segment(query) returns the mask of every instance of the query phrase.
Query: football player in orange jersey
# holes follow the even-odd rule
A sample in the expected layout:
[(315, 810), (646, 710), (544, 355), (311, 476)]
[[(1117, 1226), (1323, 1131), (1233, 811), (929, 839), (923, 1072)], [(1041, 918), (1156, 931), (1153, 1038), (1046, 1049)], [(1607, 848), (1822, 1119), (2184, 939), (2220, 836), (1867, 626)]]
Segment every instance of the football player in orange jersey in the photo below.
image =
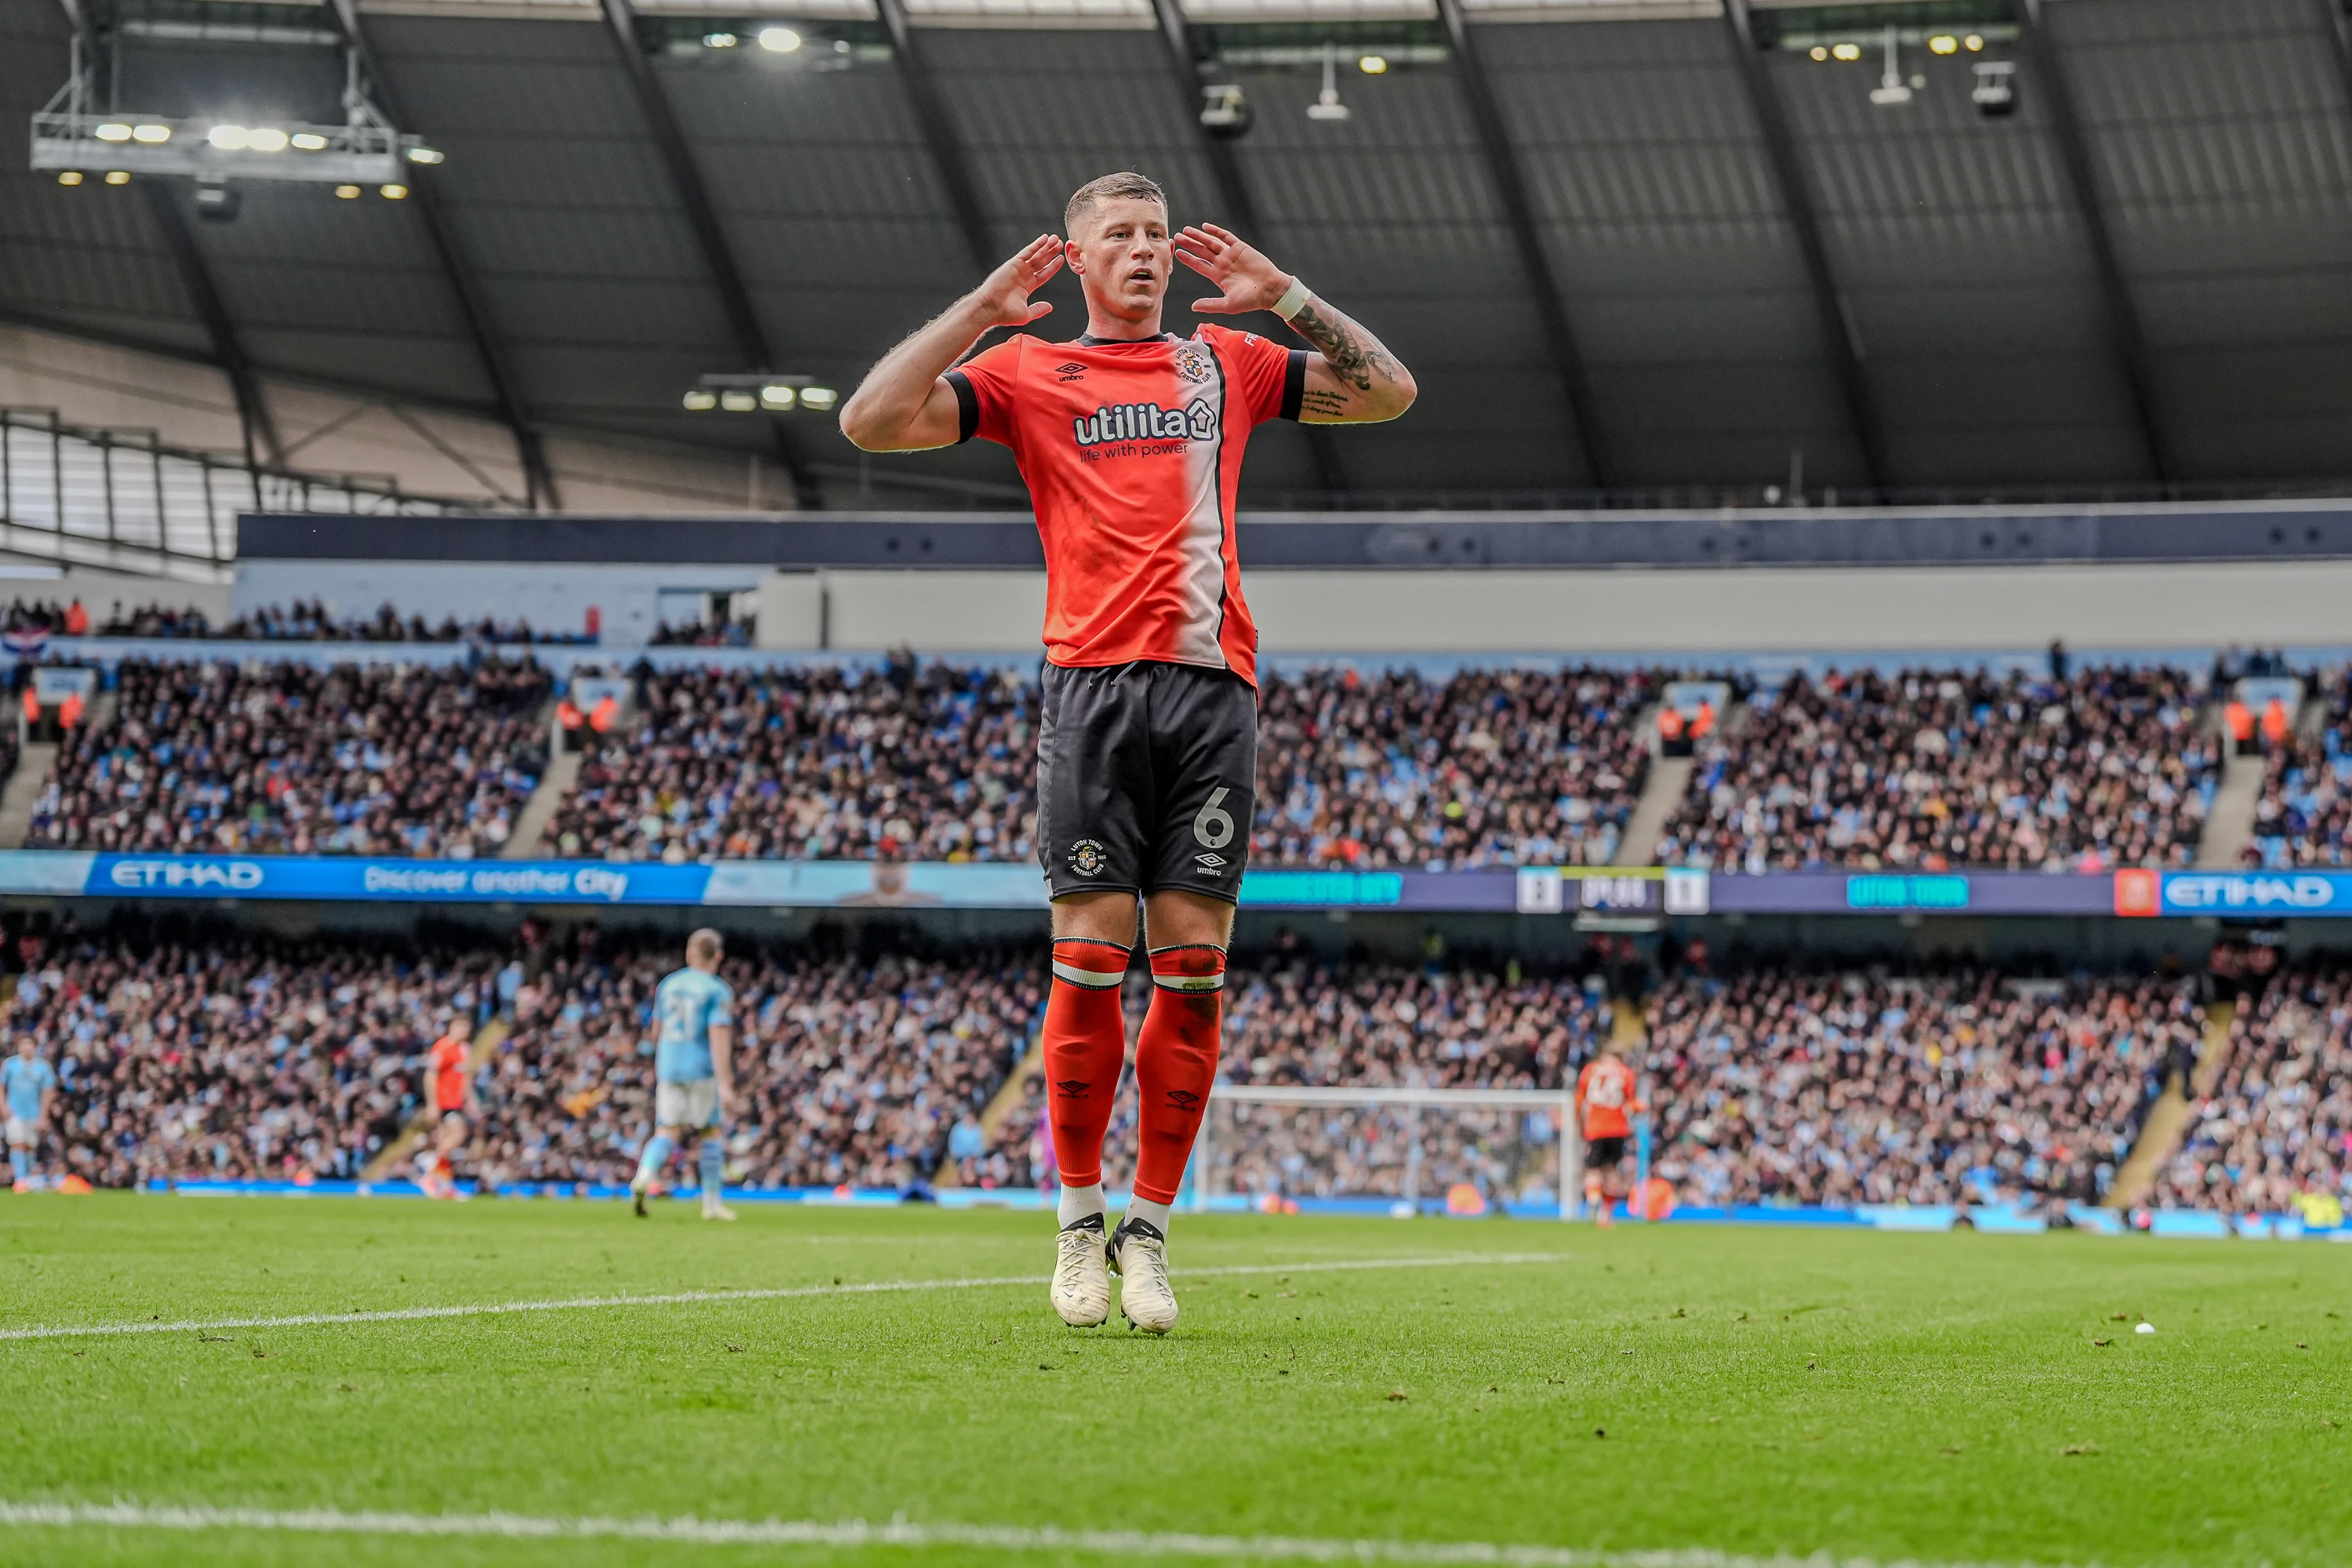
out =
[[(1053, 901), (1054, 976), (1044, 1028), (1049, 1119), (1063, 1182), (1052, 1305), (1074, 1327), (1108, 1321), (1112, 1268), (1121, 1274), (1119, 1310), (1137, 1327), (1165, 1333), (1178, 1315), (1164, 1258), (1169, 1218), (1216, 1073), (1226, 946), (1254, 822), (1257, 636), (1242, 592), (1233, 520), (1240, 465), (1252, 427), (1276, 417), (1326, 424), (1381, 422), (1402, 415), (1417, 395), (1413, 378), (1378, 339), (1234, 234), (1210, 224), (1172, 230), (1164, 193), (1132, 173), (1102, 176), (1076, 192), (1064, 213), (1066, 237), (1043, 235), (877, 364), (839, 415), (844, 434), (867, 452), (939, 448), (979, 436), (1011, 448), (1033, 499), (1048, 574), (1036, 839)], [(1106, 1237), (1100, 1157), (1126, 1050), (1119, 990), (1131, 958), (1139, 897), (1155, 993), (1136, 1043), (1139, 1144), (1133, 1201), (1117, 1231)], [(1161, 329), (1166, 293), (1180, 261), (1219, 290), (1192, 308), (1206, 315), (1272, 311), (1311, 347), (1298, 349), (1213, 324), (1181, 341)], [(1085, 334), (1059, 344), (1020, 334), (967, 361), (962, 358), (988, 331), (1032, 324), (1053, 308), (1030, 297), (1066, 265), (1080, 281), (1088, 318)]]
[(455, 1184), (454, 1153), (464, 1144), (468, 1131), (466, 1113), (476, 1102), (469, 1064), (472, 1040), (461, 1019), (452, 1015), (445, 1018), (445, 1033), (429, 1049), (427, 1059), (431, 1091), (437, 1119), (430, 1148), (419, 1157), (420, 1185), (429, 1197), (453, 1200), (460, 1197)]
[(1580, 1073), (1573, 1099), (1585, 1147), (1584, 1200), (1597, 1225), (1605, 1228), (1612, 1223), (1611, 1210), (1619, 1184), (1616, 1180), (1633, 1129), (1630, 1117), (1648, 1109), (1638, 1097), (1633, 1068), (1622, 1059), (1621, 1046), (1612, 1040)]

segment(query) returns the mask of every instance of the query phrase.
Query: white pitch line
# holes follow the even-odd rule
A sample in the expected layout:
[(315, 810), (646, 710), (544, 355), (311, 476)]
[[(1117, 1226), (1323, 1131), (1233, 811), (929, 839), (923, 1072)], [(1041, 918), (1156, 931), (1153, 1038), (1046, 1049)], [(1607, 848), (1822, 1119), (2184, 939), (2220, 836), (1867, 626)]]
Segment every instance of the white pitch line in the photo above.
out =
[[(12, 1342), (246, 1329), (273, 1329), (408, 1321), (548, 1312), (1044, 1285), (1045, 1275), (886, 1281), (732, 1290), (694, 1290), (649, 1295), (625, 1295), (420, 1307), (393, 1310), (226, 1319), (45, 1326), (0, 1330), (0, 1342)], [(1510, 1266), (1566, 1261), (1566, 1253), (1462, 1254), (1378, 1259), (1354, 1259), (1178, 1269), (1179, 1278), (1329, 1272), (1469, 1266)]]
[(1003, 1552), (1078, 1552), (1129, 1560), (1143, 1556), (1366, 1563), (1498, 1565), (1502, 1568), (1988, 1568), (1984, 1565), (1885, 1563), (1828, 1554), (1760, 1557), (1696, 1549), (1618, 1552), (1491, 1542), (1328, 1539), (903, 1522), (741, 1521), (538, 1517), (509, 1514), (423, 1514), (324, 1510), (288, 1510), (0, 1502), (0, 1527), (102, 1527), (201, 1531), (247, 1531), (392, 1537), (472, 1537), (562, 1541), (611, 1539), (725, 1546), (750, 1545), (984, 1549)]

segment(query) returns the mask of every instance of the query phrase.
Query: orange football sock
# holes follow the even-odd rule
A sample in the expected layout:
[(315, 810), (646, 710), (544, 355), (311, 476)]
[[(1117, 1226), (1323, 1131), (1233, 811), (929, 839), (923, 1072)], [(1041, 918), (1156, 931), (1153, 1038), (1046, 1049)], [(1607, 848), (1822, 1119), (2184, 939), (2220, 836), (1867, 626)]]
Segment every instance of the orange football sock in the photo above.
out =
[(1155, 989), (1137, 1041), (1139, 1143), (1134, 1190), (1137, 1196), (1161, 1204), (1171, 1204), (1177, 1196), (1214, 1079), (1221, 1047), (1221, 1005), (1226, 958), (1225, 950), (1211, 943), (1153, 949), (1149, 955)]
[(1053, 943), (1053, 977), (1042, 1034), (1050, 1128), (1060, 1182), (1066, 1187), (1093, 1186), (1101, 1183), (1101, 1153), (1125, 1058), (1125, 1024), (1119, 994), (1131, 950), (1116, 942), (1089, 939), (1056, 939)]

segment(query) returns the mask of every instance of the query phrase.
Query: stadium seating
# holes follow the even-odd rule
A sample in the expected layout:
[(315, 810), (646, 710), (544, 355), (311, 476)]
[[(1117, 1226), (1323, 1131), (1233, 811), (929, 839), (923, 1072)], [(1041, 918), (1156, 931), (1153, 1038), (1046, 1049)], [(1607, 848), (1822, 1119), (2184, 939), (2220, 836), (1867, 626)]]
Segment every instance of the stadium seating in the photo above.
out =
[(505, 841), (545, 765), (545, 744), (532, 721), (551, 686), (543, 668), (491, 658), (467, 668), (435, 668), (376, 664), (319, 669), (299, 664), (122, 662), (112, 717), (85, 727), (63, 744), (36, 807), (28, 847), (421, 855), (462, 858), (495, 853)]
[(2231, 1025), (2228, 1053), (2211, 1094), (2200, 1100), (2183, 1143), (2164, 1170), (2153, 1201), (2164, 1207), (2219, 1210), (2229, 1214), (2294, 1213), (2314, 1200), (2342, 1209), (2352, 1165), (2352, 973), (2331, 967), (2292, 971), (2273, 979), (2258, 998), (2242, 1002)]
[(753, 674), (709, 670), (644, 673), (637, 714), (587, 761), (549, 830), (562, 854), (635, 858), (865, 858), (1018, 860), (1031, 857), (1037, 688), (1014, 673), (930, 664), (919, 672), (902, 664), (857, 679), (833, 666)]
[(2320, 712), (2316, 739), (2299, 739), (2266, 750), (2264, 781), (2255, 809), (2254, 826), (2242, 858), (2249, 868), (2352, 867), (2352, 672), (2338, 667), (2322, 673), (2314, 684)]
[(64, 1093), (48, 1154), (97, 1186), (179, 1178), (249, 1179), (358, 1175), (373, 1151), (396, 1133), (420, 1102), (424, 1052), (450, 1018), (471, 1018), (482, 1005), (495, 961), (484, 952), (399, 958), (378, 944), (274, 946), (224, 936), (155, 946), (114, 940), (55, 941), (28, 962), (5, 1013), (9, 1038), (29, 1032), (55, 1057)]
[(1655, 1088), (1657, 1172), (1700, 1205), (1906, 1203), (1924, 1205), (2056, 1197), (2087, 1202), (2104, 1193), (2164, 1071), (2194, 1053), (2203, 1015), (2189, 985), (2142, 980), (2021, 984), (1976, 971), (1917, 979), (1767, 968), (1726, 980), (1685, 975), (1652, 998), (1646, 1070)]
[(1756, 872), (1816, 866), (1938, 869), (1950, 866), (2095, 870), (2118, 866), (2190, 866), (2216, 779), (2217, 746), (2200, 726), (2200, 696), (2194, 679), (2177, 670), (2093, 668), (2062, 681), (1956, 669), (1792, 677), (1769, 702), (1758, 704), (1745, 727), (1709, 744), (1685, 798), (1666, 823), (1657, 854), (1663, 863)]

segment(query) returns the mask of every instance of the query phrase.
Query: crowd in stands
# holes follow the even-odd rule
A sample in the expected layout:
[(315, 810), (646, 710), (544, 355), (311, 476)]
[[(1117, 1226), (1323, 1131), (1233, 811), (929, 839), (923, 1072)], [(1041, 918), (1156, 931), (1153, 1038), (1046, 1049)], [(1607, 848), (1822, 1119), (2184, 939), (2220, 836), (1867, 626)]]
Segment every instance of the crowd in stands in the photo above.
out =
[(1832, 673), (1817, 681), (1801, 673), (1752, 710), (1745, 728), (1706, 745), (1687, 794), (1665, 824), (1657, 855), (1662, 863), (1752, 872), (1827, 866), (1933, 870), (1959, 866), (2094, 871), (2122, 866), (2190, 866), (2217, 777), (2217, 746), (2200, 723), (2200, 691), (2178, 670), (2102, 667), (2073, 670), (2062, 679), (1964, 670)]
[(717, 617), (708, 624), (698, 620), (677, 626), (663, 621), (649, 639), (652, 646), (718, 647), (746, 647), (753, 645), (757, 632), (757, 616), (749, 616), (739, 619)]
[(2231, 1020), (2226, 1053), (2212, 1072), (2210, 1092), (2195, 1096), (2193, 1116), (2179, 1148), (2163, 1172), (2152, 1201), (2163, 1207), (2216, 1210), (2227, 1214), (2297, 1214), (2313, 1224), (2339, 1224), (2352, 1180), (2352, 971), (2325, 963), (2284, 970), (2243, 994)]
[[(446, 1032), (474, 1037), (472, 1096), (456, 1173), (498, 1190), (622, 1185), (650, 1131), (654, 985), (678, 960), (672, 942), (599, 942), (592, 927), (556, 941), (527, 925), (520, 939), (419, 947), (356, 939), (288, 942), (236, 932), (20, 936), (5, 942), (5, 1039), (32, 1038), (61, 1080), (40, 1164), (100, 1185), (202, 1178), (306, 1180), (409, 1174), (387, 1147), (421, 1124), (427, 1047)], [(1656, 984), (1634, 1058), (1653, 1118), (1653, 1168), (1685, 1206), (2026, 1204), (2050, 1211), (2104, 1197), (2161, 1084), (2195, 1069), (2206, 1023), (2196, 982), (2141, 975), (2027, 982), (1968, 969), (1910, 975), (1761, 964), (1719, 978), (1689, 967)], [(738, 996), (737, 1096), (727, 1175), (738, 1186), (1031, 1186), (1051, 1179), (1043, 1085), (1033, 1074), (1000, 1118), (982, 1117), (1033, 1042), (1047, 983), (1035, 953), (858, 953), (823, 942), (730, 954), (724, 971)], [(1598, 976), (1432, 960), (1422, 966), (1322, 962), (1292, 951), (1237, 962), (1220, 1076), (1227, 1085), (1557, 1089), (1612, 1037), (1618, 1020)], [(2352, 969), (2311, 964), (2250, 977), (2221, 1061), (2150, 1202), (2232, 1214), (2288, 1212), (2334, 1225), (2352, 1178)], [(1557, 1189), (1559, 1135), (1542, 1107), (1475, 1110), (1230, 1102), (1215, 1110), (1200, 1170), (1213, 1191), (1282, 1198), (1433, 1196), (1463, 1181), (1494, 1199), (1542, 1203)], [(1114, 1115), (1105, 1172), (1114, 1188), (1130, 1178), (1135, 1111), (1131, 1072)], [(1128, 996), (1132, 1021), (1149, 998), (1139, 977)]]
[(385, 1141), (396, 1135), (419, 1103), (423, 1052), (452, 1020), (470, 1019), (482, 1005), (494, 964), (483, 952), (395, 957), (380, 943), (277, 945), (222, 935), (152, 944), (105, 938), (19, 939), (14, 957), (22, 966), (1, 1016), (10, 1041), (30, 1035), (53, 1063), (61, 1090), (42, 1157), (50, 1172), (111, 1187), (170, 1179), (280, 1179), (357, 1176)]
[(1594, 668), (1464, 670), (1442, 680), (1398, 670), (1372, 677), (1344, 668), (1262, 679), (1257, 818), (1252, 853), (1263, 863), (1384, 867), (1601, 864), (1612, 862), (1647, 773), (1650, 746), (1636, 722), (1656, 683), (1650, 674)]
[(1685, 973), (1651, 997), (1644, 1069), (1656, 1118), (1654, 1168), (1690, 1203), (1709, 1205), (2095, 1202), (2124, 1160), (2145, 1105), (2173, 1069), (2195, 1058), (2204, 1016), (2191, 983), (2126, 977), (2020, 984), (1980, 970), (1916, 977), (1769, 967), (1722, 979)]
[(2264, 735), (2263, 748), (2264, 774), (2251, 836), (2241, 858), (2249, 868), (2352, 867), (2352, 673), (2338, 667), (2315, 678), (2309, 696), (2318, 708), (2315, 736), (2289, 726), (2285, 734)]
[(862, 674), (830, 666), (753, 673), (703, 670), (641, 672), (637, 703), (584, 762), (573, 789), (557, 810), (550, 830), (562, 854), (636, 858), (841, 858), (1018, 860), (1031, 857), (1037, 686), (1019, 673), (905, 661)]
[(404, 618), (388, 601), (371, 616), (339, 616), (320, 599), (249, 610), (217, 626), (199, 608), (146, 605), (128, 609), (118, 600), (103, 621), (96, 621), (78, 596), (67, 604), (16, 598), (0, 616), (0, 632), (47, 636), (239, 640), (414, 643), (551, 644), (593, 642), (589, 636), (535, 630), (527, 618), (506, 623), (488, 617), (467, 623), (446, 615), (436, 624), (415, 613)]
[(467, 667), (340, 666), (326, 670), (295, 664), (122, 661), (110, 715), (68, 733), (36, 805), (27, 846), (129, 850), (390, 854), (464, 858), (497, 853), (507, 841), (546, 763), (544, 732), (534, 721), (550, 684), (540, 666), (489, 658)]

